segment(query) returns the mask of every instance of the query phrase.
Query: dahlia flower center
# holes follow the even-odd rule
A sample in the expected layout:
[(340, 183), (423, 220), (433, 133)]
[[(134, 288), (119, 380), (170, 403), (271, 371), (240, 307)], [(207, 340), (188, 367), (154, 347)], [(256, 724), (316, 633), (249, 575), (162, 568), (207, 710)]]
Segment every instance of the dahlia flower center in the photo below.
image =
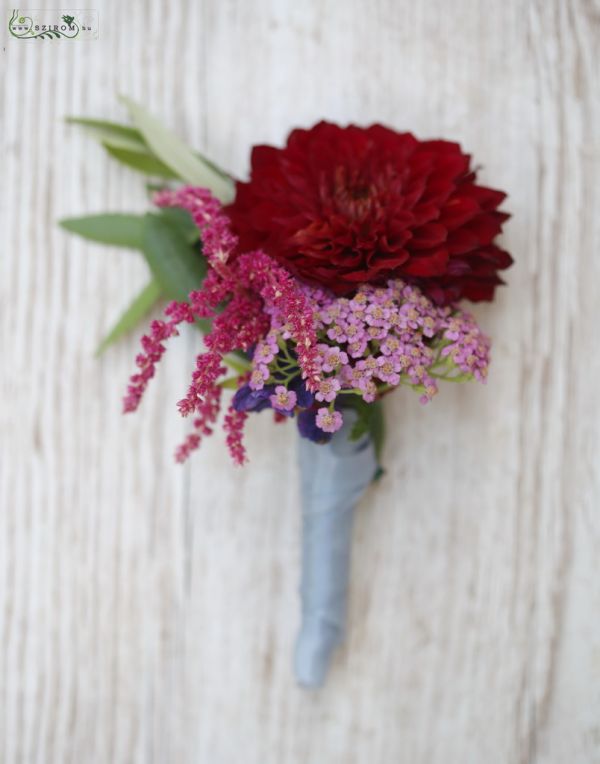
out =
[(338, 166), (334, 172), (331, 196), (331, 200), (336, 212), (352, 220), (362, 220), (373, 213), (377, 209), (381, 207), (380, 198), (377, 187), (373, 180), (365, 177), (365, 172), (358, 170), (352, 170), (343, 166)]
[(366, 184), (361, 186), (356, 186), (350, 189), (349, 193), (355, 200), (368, 199), (371, 195), (371, 189)]

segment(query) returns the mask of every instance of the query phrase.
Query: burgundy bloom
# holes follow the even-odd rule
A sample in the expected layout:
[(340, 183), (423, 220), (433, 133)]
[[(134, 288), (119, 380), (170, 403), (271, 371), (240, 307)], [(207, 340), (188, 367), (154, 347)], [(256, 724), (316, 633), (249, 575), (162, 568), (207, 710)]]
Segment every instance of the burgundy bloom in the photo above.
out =
[(225, 209), (239, 238), (239, 252), (261, 248), (305, 281), (322, 284), (338, 295), (350, 294), (362, 283), (385, 283), (388, 279), (400, 277), (417, 285), (437, 303), (451, 303), (463, 297), (476, 301), (492, 299), (496, 285), (503, 283), (497, 272), (510, 266), (513, 258), (493, 243), (508, 215), (497, 210), (506, 194), (475, 184), (476, 173), (470, 166), (470, 156), (463, 154), (458, 144), (440, 140), (419, 141), (411, 133), (399, 133), (377, 124), (367, 128), (347, 127), (321, 122), (309, 130), (297, 129), (290, 134), (285, 149), (257, 145), (252, 152), (250, 182), (238, 182), (235, 201)]

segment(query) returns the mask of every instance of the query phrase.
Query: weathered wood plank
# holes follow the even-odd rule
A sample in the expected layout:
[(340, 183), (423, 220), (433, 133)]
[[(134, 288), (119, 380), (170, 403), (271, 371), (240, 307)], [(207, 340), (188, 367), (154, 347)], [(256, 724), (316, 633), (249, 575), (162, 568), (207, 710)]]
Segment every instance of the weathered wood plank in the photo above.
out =
[[(0, 333), (4, 361), (0, 378), (0, 762), (224, 762), (387, 762), (441, 764), (556, 764), (600, 761), (600, 586), (598, 582), (600, 417), (595, 321), (600, 279), (598, 55), (600, 11), (594, 2), (514, 0), (501, 3), (386, 0), (296, 3), (267, 0), (164, 4), (107, 0), (100, 9), (100, 38), (95, 42), (3, 43), (1, 89), (4, 184), (1, 198)], [(495, 340), (493, 373), (487, 387), (452, 388), (424, 409), (408, 392), (389, 400), (388, 474), (364, 501), (356, 527), (349, 639), (323, 692), (308, 695), (293, 687), (290, 653), (298, 620), (298, 505), (294, 428), (276, 427), (265, 416), (251, 421), (247, 439), (253, 463), (243, 471), (232, 470), (219, 437), (207, 444), (187, 468), (173, 466), (170, 452), (186, 431), (173, 406), (186, 383), (198, 337), (191, 333), (173, 344), (140, 414), (123, 420), (118, 401), (136, 350), (135, 337), (123, 342), (97, 361), (92, 353), (99, 337), (145, 279), (145, 268), (136, 254), (87, 245), (56, 229), (56, 218), (91, 211), (145, 209), (142, 179), (108, 161), (98, 147), (60, 119), (68, 113), (123, 118), (116, 91), (137, 98), (221, 164), (243, 175), (252, 143), (283, 141), (289, 128), (326, 118), (363, 123), (380, 120), (423, 137), (441, 135), (458, 140), (483, 164), (483, 182), (509, 190), (512, 218), (504, 239), (517, 261), (496, 304), (475, 310)]]

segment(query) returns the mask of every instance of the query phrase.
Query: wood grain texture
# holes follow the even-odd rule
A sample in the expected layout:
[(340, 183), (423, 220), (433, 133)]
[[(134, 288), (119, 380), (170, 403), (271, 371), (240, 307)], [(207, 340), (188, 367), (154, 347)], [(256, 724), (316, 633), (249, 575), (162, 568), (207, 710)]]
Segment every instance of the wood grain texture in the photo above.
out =
[[(2, 159), (0, 294), (1, 372), (0, 533), (0, 762), (131, 764), (365, 764), (595, 764), (600, 761), (600, 413), (597, 315), (600, 280), (599, 4), (590, 0), (346, 0), (274, 0), (104, 1), (99, 8), (100, 34), (97, 42), (22, 42), (4, 38), (0, 84)], [(424, 409), (410, 393), (394, 395), (388, 405), (387, 475), (363, 502), (355, 531), (350, 634), (323, 692), (303, 693), (292, 683), (291, 650), (298, 619), (299, 514), (294, 431), (257, 416), (247, 433), (252, 465), (241, 472), (231, 469), (221, 438), (214, 438), (186, 468), (173, 466), (170, 452), (186, 431), (173, 406), (186, 383), (198, 337), (190, 333), (172, 347), (138, 417), (121, 418), (119, 400), (137, 346), (134, 336), (95, 361), (92, 351), (106, 328), (145, 280), (145, 268), (137, 254), (84, 244), (57, 229), (56, 218), (92, 211), (145, 209), (142, 178), (107, 160), (100, 149), (61, 119), (67, 113), (123, 119), (116, 92), (138, 99), (216, 161), (243, 176), (254, 142), (282, 142), (290, 127), (326, 118), (363, 123), (379, 120), (422, 135), (457, 139), (483, 164), (482, 181), (509, 190), (512, 219), (503, 239), (517, 260), (496, 302), (475, 311), (496, 342), (490, 384), (446, 389)]]

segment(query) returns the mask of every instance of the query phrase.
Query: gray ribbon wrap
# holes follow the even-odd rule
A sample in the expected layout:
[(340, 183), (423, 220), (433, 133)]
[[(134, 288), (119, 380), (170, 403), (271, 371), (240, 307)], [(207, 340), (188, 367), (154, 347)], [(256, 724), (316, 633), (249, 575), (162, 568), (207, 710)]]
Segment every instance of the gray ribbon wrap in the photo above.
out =
[(349, 436), (357, 414), (351, 409), (344, 411), (344, 424), (327, 445), (320, 445), (301, 437), (299, 451), (302, 506), (302, 570), (300, 591), (302, 608), (302, 622), (296, 643), (294, 663), (296, 679), (303, 687), (316, 688), (323, 685), (334, 649), (343, 639), (345, 634), (353, 519), (355, 506), (373, 479), (377, 466), (374, 445), (369, 435), (364, 435), (357, 441), (350, 441)]

